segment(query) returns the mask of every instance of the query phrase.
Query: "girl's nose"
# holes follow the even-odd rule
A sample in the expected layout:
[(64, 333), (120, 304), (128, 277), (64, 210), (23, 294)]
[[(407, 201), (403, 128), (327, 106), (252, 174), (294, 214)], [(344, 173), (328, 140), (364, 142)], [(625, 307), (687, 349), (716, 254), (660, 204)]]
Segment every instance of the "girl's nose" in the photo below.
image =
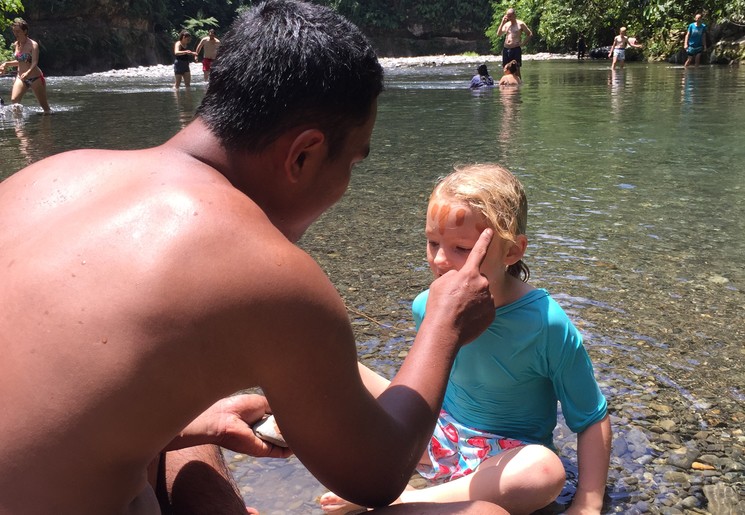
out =
[(434, 258), (434, 263), (440, 268), (446, 268), (448, 261), (447, 256), (443, 248), (441, 246), (437, 251)]

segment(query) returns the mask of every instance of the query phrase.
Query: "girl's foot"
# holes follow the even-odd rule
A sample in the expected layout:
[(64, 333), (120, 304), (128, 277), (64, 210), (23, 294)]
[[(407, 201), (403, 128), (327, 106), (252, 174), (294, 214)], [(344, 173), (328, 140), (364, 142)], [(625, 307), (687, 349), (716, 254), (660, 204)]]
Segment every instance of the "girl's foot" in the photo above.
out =
[(326, 513), (332, 513), (336, 515), (354, 515), (368, 511), (367, 508), (349, 502), (340, 497), (332, 492), (327, 492), (320, 497), (319, 502), (323, 511)]

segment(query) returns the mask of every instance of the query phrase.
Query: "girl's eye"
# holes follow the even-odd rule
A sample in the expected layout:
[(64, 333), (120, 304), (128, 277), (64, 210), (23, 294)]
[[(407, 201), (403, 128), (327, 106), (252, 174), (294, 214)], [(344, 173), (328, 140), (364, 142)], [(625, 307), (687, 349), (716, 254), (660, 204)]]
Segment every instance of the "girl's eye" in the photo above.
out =
[(462, 253), (470, 253), (472, 249), (473, 248), (456, 247), (456, 251)]

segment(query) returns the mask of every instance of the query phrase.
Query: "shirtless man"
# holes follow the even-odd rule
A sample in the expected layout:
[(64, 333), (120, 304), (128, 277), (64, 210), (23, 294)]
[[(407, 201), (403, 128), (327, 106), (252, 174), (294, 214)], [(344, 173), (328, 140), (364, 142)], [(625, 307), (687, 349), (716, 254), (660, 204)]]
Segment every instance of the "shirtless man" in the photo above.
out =
[(216, 38), (215, 31), (214, 29), (209, 29), (208, 36), (201, 39), (196, 49), (197, 57), (203, 48), (204, 52), (202, 62), (202, 67), (204, 75), (204, 80), (208, 81), (212, 64), (216, 56), (218, 48), (220, 44), (220, 40)]
[(517, 78), (521, 78), (522, 54), (522, 46), (527, 44), (533, 34), (526, 24), (521, 20), (517, 20), (514, 8), (509, 8), (503, 17), (497, 33), (497, 37), (507, 34), (506, 35), (503, 47), (502, 60), (503, 66), (514, 60), (517, 62), (517, 71), (515, 74)]
[[(352, 330), (342, 298), (317, 264), (295, 244), (309, 225), (345, 193), (353, 165), (367, 157), (383, 75), (373, 49), (355, 26), (326, 7), (287, 0), (271, 0), (241, 14), (226, 37), (195, 120), (162, 145), (137, 151), (77, 150), (40, 160), (0, 183), (0, 396), (3, 400), (0, 435), (0, 514), (157, 514), (174, 504), (173, 513), (246, 514), (246, 506), (229, 481), (215, 444), (257, 456), (287, 456), (288, 452), (256, 439), (249, 425), (273, 411), (293, 452), (326, 487), (365, 506), (384, 507), (401, 493), (432, 432), (453, 358), (460, 347), (482, 332), (494, 317), (487, 281), (478, 271), (492, 234), (485, 230), (462, 271), (445, 275), (433, 284), (428, 309), (432, 311), (390, 388), (374, 399), (361, 382)], [(463, 504), (441, 507), (453, 513), (507, 513), (492, 504)], [(266, 395), (230, 395), (256, 385)], [(409, 513), (443, 513), (436, 507), (415, 506)], [(296, 79), (292, 88), (280, 87), (291, 72)], [(398, 506), (380, 511), (402, 514)]]
[(615, 69), (617, 63), (620, 63), (620, 66), (623, 70), (625, 63), (625, 51), (627, 47), (641, 48), (644, 46), (637, 43), (635, 38), (630, 38), (626, 35), (627, 27), (621, 27), (618, 35), (614, 37), (613, 43), (609, 51), (608, 58), (612, 57), (611, 69)]

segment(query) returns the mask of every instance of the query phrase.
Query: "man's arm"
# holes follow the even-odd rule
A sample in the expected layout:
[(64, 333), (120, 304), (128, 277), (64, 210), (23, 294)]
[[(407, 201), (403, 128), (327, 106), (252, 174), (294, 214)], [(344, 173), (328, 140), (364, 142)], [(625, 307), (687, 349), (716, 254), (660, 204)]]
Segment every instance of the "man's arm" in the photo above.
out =
[[(354, 339), (346, 310), (334, 287), (310, 258), (288, 260), (278, 256), (284, 270), (283, 277), (269, 277), (275, 299), (265, 297), (256, 307), (265, 312), (257, 314), (261, 319), (270, 321), (257, 336), (262, 343), (255, 346), (251, 364), (270, 403), (284, 438), (301, 461), (326, 487), (352, 502), (368, 506), (381, 506), (393, 501), (404, 488), (430, 437), (439, 411), (452, 362), (461, 345), (470, 341), (483, 331), (493, 319), (494, 310), (486, 279), (478, 271), (492, 233), (487, 231), (472, 252), (466, 265), (459, 272), (451, 271), (432, 284), (425, 319), (405, 361), (391, 383), (377, 398), (369, 392), (360, 376)], [(365, 470), (366, 481), (358, 481), (359, 470)]]
[(704, 51), (707, 51), (707, 35), (708, 31), (706, 27), (705, 26), (702, 35), (702, 43)]
[(508, 19), (507, 19), (506, 15), (503, 17), (497, 32), (497, 37), (504, 35), (507, 31), (505, 27), (505, 25), (509, 23)]
[(603, 419), (589, 427), (578, 435), (578, 459), (579, 477), (577, 489), (572, 505), (567, 511), (567, 515), (588, 514), (599, 514), (602, 507), (610, 460), (612, 430), (609, 418), (607, 414)]
[(527, 44), (531, 38), (532, 38), (533, 34), (529, 27), (523, 22), (521, 22), (521, 33), (525, 35), (525, 39), (521, 42), (521, 46), (527, 45)]
[(205, 42), (208, 38), (202, 38), (199, 43), (195, 51), (196, 55), (198, 56), (200, 52), (203, 47)]

